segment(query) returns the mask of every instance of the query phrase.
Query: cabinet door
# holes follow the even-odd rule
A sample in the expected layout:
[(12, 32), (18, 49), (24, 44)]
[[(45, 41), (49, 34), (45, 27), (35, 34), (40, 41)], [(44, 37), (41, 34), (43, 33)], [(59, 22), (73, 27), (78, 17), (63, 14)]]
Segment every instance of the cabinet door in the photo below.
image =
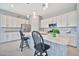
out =
[(11, 23), (12, 23), (11, 27), (18, 27), (19, 22), (18, 24), (19, 21), (18, 18), (14, 17), (12, 17)]
[(52, 23), (57, 23), (57, 17), (53, 17), (52, 19)]
[(71, 33), (70, 35), (69, 33), (69, 45), (76, 46), (76, 45), (77, 39), (76, 41), (77, 37), (75, 33)]
[(13, 24), (12, 20), (13, 21), (11, 16), (7, 16), (6, 20), (8, 21), (6, 21), (7, 25), (6, 23), (7, 27), (12, 27), (12, 22)]
[(0, 32), (0, 42), (6, 42), (8, 40), (8, 36), (7, 33), (2, 32), (1, 34)]
[(6, 16), (1, 14), (0, 15), (0, 27), (6, 27)]
[(62, 20), (61, 16), (57, 16), (57, 27), (62, 27)]
[(17, 24), (17, 18), (16, 17), (12, 17), (12, 27), (17, 27), (18, 22)]
[(16, 25), (17, 27), (21, 27), (21, 22), (23, 21), (19, 18), (16, 18)]
[(75, 11), (68, 13), (68, 26), (76, 26), (76, 19), (77, 21), (76, 16), (76, 11)]
[(54, 47), (55, 51), (55, 55), (58, 56), (66, 56), (67, 55), (66, 51), (67, 53), (67, 46), (58, 44), (55, 44), (55, 49)]
[(67, 15), (65, 14), (61, 16), (62, 18), (62, 27), (67, 27), (67, 22), (68, 18), (67, 20)]

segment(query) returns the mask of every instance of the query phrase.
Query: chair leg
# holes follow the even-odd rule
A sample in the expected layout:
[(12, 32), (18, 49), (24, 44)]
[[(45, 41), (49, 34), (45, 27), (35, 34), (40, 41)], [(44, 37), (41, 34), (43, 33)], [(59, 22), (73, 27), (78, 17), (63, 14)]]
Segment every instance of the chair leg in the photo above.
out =
[(37, 53), (35, 50), (34, 56), (38, 54)]
[(48, 56), (47, 50), (46, 52), (45, 50), (46, 55), (44, 56)]
[(21, 42), (20, 44), (20, 49), (21, 47)]
[(24, 41), (21, 41), (20, 47), (21, 49), (21, 53), (23, 50), (23, 45)]

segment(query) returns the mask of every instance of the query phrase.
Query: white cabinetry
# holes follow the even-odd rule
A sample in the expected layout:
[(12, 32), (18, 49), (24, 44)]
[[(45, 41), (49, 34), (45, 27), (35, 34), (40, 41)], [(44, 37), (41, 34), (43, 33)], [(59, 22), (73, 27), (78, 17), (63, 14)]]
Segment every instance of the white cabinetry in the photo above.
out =
[(57, 18), (57, 27), (62, 27), (62, 17), (60, 16), (56, 16)]
[(57, 18), (57, 27), (70, 27), (73, 26), (71, 27), (76, 26), (76, 21), (77, 23), (76, 18), (76, 11), (71, 11), (73, 12), (66, 13), (62, 15), (56, 16)]
[(68, 13), (68, 26), (76, 26), (76, 21), (77, 23), (76, 19), (77, 21), (76, 17), (77, 19), (76, 15), (76, 11), (75, 11)]
[(62, 21), (62, 27), (67, 27), (67, 19), (68, 21), (67, 16), (66, 14), (60, 16), (63, 18), (61, 19)]
[[(0, 14), (0, 43), (3, 42), (5, 42), (15, 40), (20, 39), (19, 32), (18, 33), (16, 29), (22, 25), (20, 24), (28, 24), (28, 20), (18, 18), (7, 15)], [(6, 32), (7, 31), (9, 32)]]
[(14, 19), (10, 16), (6, 16), (6, 24), (7, 26), (5, 27), (12, 27), (12, 23), (14, 23), (13, 20)]
[(6, 27), (6, 16), (1, 14), (0, 15), (0, 27)]
[(23, 24), (27, 24), (28, 22), (28, 20), (18, 18), (10, 16), (7, 16), (6, 21), (7, 19), (6, 24), (7, 22), (7, 27), (20, 27), (22, 23)]
[(52, 23), (57, 23), (57, 17), (52, 17)]
[(1, 33), (0, 34), (0, 43), (3, 42), (5, 42), (15, 40), (20, 39), (19, 33), (17, 32), (3, 32)]
[(6, 37), (6, 33), (2, 32), (0, 34), (0, 42), (5, 42), (7, 40)]
[(72, 34), (68, 34), (69, 40), (68, 38), (68, 43), (69, 45), (76, 46), (76, 40), (77, 38), (76, 33), (70, 33)]
[(47, 19), (45, 19), (41, 21), (41, 27), (44, 28), (48, 28), (48, 24), (49, 20)]
[(56, 20), (56, 17), (50, 17), (52, 18), (45, 19), (41, 21), (41, 28), (48, 28), (50, 23), (51, 24), (58, 22)]
[(75, 18), (77, 18), (76, 15), (76, 11), (72, 11), (61, 15), (50, 18), (45, 19), (41, 21), (41, 27), (44, 28), (48, 28), (48, 25), (52, 23), (57, 23), (57, 27), (71, 27), (76, 26), (77, 19)]

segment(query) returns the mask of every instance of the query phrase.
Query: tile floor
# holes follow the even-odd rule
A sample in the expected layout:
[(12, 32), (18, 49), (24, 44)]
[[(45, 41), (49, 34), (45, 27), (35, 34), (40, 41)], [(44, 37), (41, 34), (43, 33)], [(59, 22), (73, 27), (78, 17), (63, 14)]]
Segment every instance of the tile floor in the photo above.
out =
[[(26, 47), (26, 48), (23, 49), (23, 52), (21, 52), (19, 47), (20, 41), (16, 41), (12, 42), (3, 44), (0, 44), (0, 56), (33, 56), (33, 53), (31, 49)], [(72, 47), (68, 46), (68, 53), (67, 51), (68, 55), (69, 56), (79, 56), (79, 49)]]
[(0, 56), (33, 56), (32, 50), (31, 49), (26, 47), (26, 48), (23, 49), (23, 52), (21, 52), (19, 47), (20, 41), (16, 41), (16, 42), (7, 43), (3, 44), (0, 45)]

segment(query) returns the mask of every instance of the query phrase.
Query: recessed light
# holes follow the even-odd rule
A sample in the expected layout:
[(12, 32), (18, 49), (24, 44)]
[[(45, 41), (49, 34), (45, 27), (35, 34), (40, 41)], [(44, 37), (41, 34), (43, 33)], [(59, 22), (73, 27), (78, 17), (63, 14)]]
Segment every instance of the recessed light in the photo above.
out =
[(14, 5), (12, 4), (9, 6), (14, 7)]
[(28, 19), (30, 16), (30, 15), (26, 15)]

